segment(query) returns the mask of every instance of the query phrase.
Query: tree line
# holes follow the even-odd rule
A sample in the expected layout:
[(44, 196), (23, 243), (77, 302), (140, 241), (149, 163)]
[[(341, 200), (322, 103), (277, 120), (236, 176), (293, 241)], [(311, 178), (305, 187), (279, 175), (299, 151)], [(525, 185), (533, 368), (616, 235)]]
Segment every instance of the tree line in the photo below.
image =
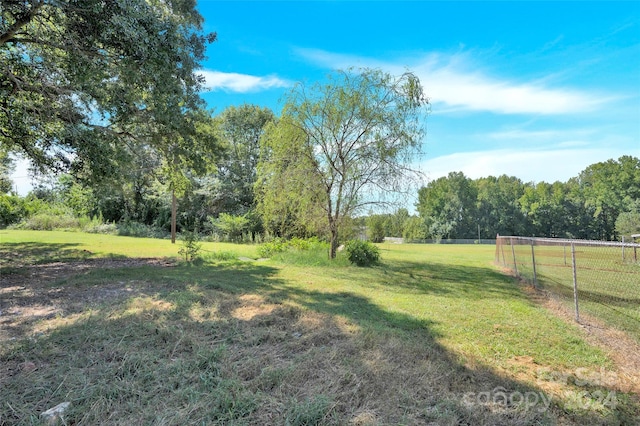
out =
[(593, 164), (566, 182), (524, 182), (519, 178), (507, 175), (470, 179), (461, 172), (454, 172), (432, 181), (419, 189), (415, 215), (410, 215), (406, 208), (401, 208), (393, 213), (368, 215), (364, 220), (370, 240), (382, 241), (384, 237), (402, 237), (409, 241), (453, 239), (492, 239), (499, 235), (508, 235), (605, 240), (621, 240), (624, 235), (629, 242), (631, 234), (640, 234), (640, 159), (630, 156), (617, 158)]
[[(162, 233), (168, 229), (207, 232), (232, 241), (319, 236), (330, 242), (330, 257), (334, 257), (339, 243), (368, 229), (372, 239), (379, 239), (381, 234), (423, 238), (471, 238), (506, 234), (605, 239), (614, 239), (637, 227), (640, 195), (640, 167), (636, 158), (627, 156), (592, 165), (569, 182), (531, 184), (506, 176), (470, 180), (460, 172), (438, 179), (418, 190), (417, 217), (403, 208), (389, 218), (367, 213), (394, 201), (387, 194), (405, 194), (416, 175), (411, 166), (422, 145), (429, 102), (417, 77), (409, 71), (397, 76), (375, 69), (350, 69), (332, 72), (323, 80), (313, 84), (297, 83), (286, 95), (281, 114), (256, 105), (231, 106), (216, 116), (206, 108), (199, 94), (204, 82), (198, 71), (207, 46), (216, 40), (216, 34), (202, 32), (203, 21), (192, 0), (105, 2), (99, 0), (2, 2), (0, 39), (0, 194), (0, 227), (30, 221), (49, 226), (61, 217), (92, 219), (83, 223)], [(29, 159), (41, 183), (25, 198), (10, 195), (12, 158), (15, 153)]]

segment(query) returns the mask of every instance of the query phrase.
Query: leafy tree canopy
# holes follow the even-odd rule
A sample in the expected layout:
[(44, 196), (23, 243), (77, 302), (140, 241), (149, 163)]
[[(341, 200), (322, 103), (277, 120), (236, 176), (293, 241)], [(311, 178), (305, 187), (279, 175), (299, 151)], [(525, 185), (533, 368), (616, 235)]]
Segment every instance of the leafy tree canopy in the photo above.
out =
[(284, 203), (265, 203), (270, 197), (275, 200), (287, 198), (285, 194), (293, 194), (305, 204), (313, 205), (310, 209), (298, 210), (304, 216), (317, 217), (320, 210), (331, 244), (330, 258), (335, 257), (339, 230), (344, 221), (366, 206), (378, 202), (384, 194), (402, 189), (410, 170), (408, 165), (421, 145), (424, 128), (425, 107), (428, 103), (418, 78), (408, 71), (400, 76), (393, 76), (378, 70), (366, 69), (357, 71), (352, 69), (331, 74), (325, 81), (308, 86), (300, 82), (289, 94), (282, 112), (282, 118), (266, 137), (264, 145), (268, 153), (262, 168), (264, 185), (259, 188), (263, 201), (262, 206), (273, 205), (280, 209)]
[(214, 119), (218, 137), (223, 146), (223, 155), (218, 164), (217, 177), (217, 184), (211, 196), (214, 198), (219, 210), (244, 215), (255, 207), (253, 187), (257, 179), (257, 167), (260, 151), (259, 141), (267, 124), (275, 121), (275, 117), (271, 109), (246, 104), (239, 107), (230, 106)]
[(215, 34), (203, 34), (201, 30), (202, 18), (195, 8), (196, 0), (2, 0), (0, 30), (0, 146), (11, 152), (20, 152), (41, 168), (84, 170), (96, 176), (113, 174), (140, 142), (175, 153), (175, 141), (179, 136), (187, 145), (195, 133), (201, 100), (197, 94), (203, 79), (194, 72), (203, 58), (206, 45), (215, 39)]

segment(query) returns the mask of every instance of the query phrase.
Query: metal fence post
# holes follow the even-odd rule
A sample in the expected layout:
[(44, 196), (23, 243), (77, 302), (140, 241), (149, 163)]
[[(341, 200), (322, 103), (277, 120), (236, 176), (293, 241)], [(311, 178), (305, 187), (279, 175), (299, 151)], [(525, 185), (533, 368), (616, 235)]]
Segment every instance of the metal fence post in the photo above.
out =
[(625, 237), (623, 234), (622, 239), (622, 261), (624, 264), (625, 258)]
[(532, 256), (533, 272), (533, 278), (534, 286), (538, 287), (536, 268), (535, 254), (534, 245), (534, 241), (535, 240), (531, 239), (531, 252)]
[(511, 246), (513, 259), (515, 273), (517, 277), (518, 276), (518, 272), (516, 260), (515, 251), (513, 242), (513, 238), (510, 238), (510, 242)]
[(573, 286), (574, 294), (575, 312), (575, 316), (576, 322), (580, 323), (579, 312), (578, 296), (577, 279), (577, 269), (575, 253), (575, 247), (573, 243), (571, 243), (572, 262), (573, 268)]

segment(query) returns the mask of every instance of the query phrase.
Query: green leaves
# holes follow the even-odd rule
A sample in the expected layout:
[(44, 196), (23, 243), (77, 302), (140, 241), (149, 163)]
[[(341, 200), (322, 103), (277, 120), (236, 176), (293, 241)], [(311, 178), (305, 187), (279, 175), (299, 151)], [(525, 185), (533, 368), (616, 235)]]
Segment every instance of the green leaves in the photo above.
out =
[(0, 60), (4, 65), (0, 73), (0, 145), (11, 151), (21, 152), (42, 168), (83, 170), (100, 177), (114, 173), (113, 167), (104, 167), (104, 163), (113, 158), (124, 160), (123, 147), (142, 143), (162, 147), (166, 139), (179, 137), (192, 140), (195, 133), (193, 118), (187, 114), (203, 106), (198, 94), (201, 81), (195, 73), (203, 56), (206, 45), (215, 39), (215, 34), (202, 34), (200, 27), (202, 20), (193, 1), (174, 1), (118, 0), (105, 2), (100, 0), (3, 2), (0, 30)]
[(331, 243), (330, 258), (335, 257), (339, 230), (344, 221), (366, 206), (379, 202), (386, 194), (403, 189), (411, 172), (407, 166), (420, 147), (424, 133), (423, 119), (426, 112), (422, 107), (427, 103), (417, 77), (410, 73), (395, 77), (381, 71), (368, 69), (356, 70), (351, 69), (330, 74), (324, 82), (319, 82), (309, 87), (300, 82), (289, 94), (279, 122), (270, 128), (262, 142), (263, 152), (259, 169), (258, 196), (263, 213), (272, 221), (290, 218), (293, 224), (313, 224), (316, 229), (323, 227)]

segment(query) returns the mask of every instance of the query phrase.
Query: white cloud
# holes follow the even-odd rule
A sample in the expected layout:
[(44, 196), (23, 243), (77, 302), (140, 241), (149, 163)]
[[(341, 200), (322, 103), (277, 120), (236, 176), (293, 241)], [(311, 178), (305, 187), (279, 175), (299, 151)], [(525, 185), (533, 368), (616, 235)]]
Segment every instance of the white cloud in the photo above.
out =
[(420, 55), (401, 59), (403, 65), (399, 65), (400, 61), (386, 62), (370, 58), (339, 54), (315, 49), (296, 49), (297, 54), (310, 61), (334, 69), (341, 69), (356, 66), (381, 68), (393, 73), (403, 72), (407, 67), (418, 75), (429, 97), (434, 105), (433, 112), (437, 114), (461, 110), (484, 111), (500, 114), (537, 114), (541, 115), (582, 113), (596, 110), (617, 97), (564, 87), (551, 87), (544, 79), (533, 81), (521, 81), (489, 75), (478, 66), (469, 54), (457, 54), (447, 55), (435, 53)]
[(526, 182), (545, 182), (552, 183), (556, 181), (566, 182), (570, 177), (575, 177), (589, 165), (625, 155), (636, 155), (640, 154), (618, 149), (597, 149), (563, 149), (543, 150), (507, 149), (457, 153), (429, 159), (420, 164), (420, 169), (432, 180), (445, 176), (450, 172), (462, 171), (467, 177), (474, 179), (490, 176), (499, 176), (504, 174), (517, 177)]
[[(438, 68), (426, 66), (416, 67), (416, 71), (422, 82), (428, 95), (435, 104), (442, 103), (450, 107), (460, 107), (465, 110), (486, 111), (502, 114), (557, 114), (576, 113), (595, 110), (602, 101), (602, 97), (596, 97), (575, 90), (548, 88), (536, 83), (521, 83), (505, 80), (500, 80), (478, 73), (470, 73), (450, 67)], [(438, 112), (436, 107), (433, 112)]]
[[(575, 145), (574, 139), (578, 138), (583, 139), (589, 139), (600, 131), (595, 128), (570, 128), (559, 130), (525, 130), (519, 129), (503, 130), (489, 133), (485, 136), (490, 139), (501, 141), (522, 142), (527, 142), (536, 141), (536, 143), (545, 142), (550, 142), (564, 144)], [(585, 144), (585, 140), (580, 140), (579, 144)]]
[(211, 70), (203, 70), (198, 73), (205, 78), (205, 82), (204, 86), (206, 91), (213, 91), (220, 90), (232, 92), (244, 93), (292, 86), (290, 82), (273, 75), (267, 76), (258, 76), (236, 73), (227, 73)]

